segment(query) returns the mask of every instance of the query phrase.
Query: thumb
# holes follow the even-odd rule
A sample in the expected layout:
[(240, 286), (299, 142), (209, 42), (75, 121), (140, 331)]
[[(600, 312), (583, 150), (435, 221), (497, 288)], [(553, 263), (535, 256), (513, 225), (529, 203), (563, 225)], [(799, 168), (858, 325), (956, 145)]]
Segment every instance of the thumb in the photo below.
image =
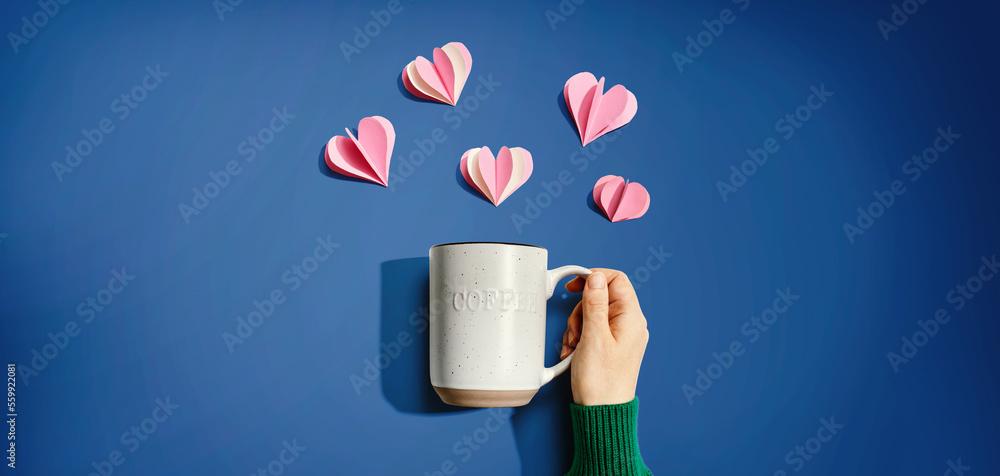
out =
[(582, 297), (582, 309), (583, 313), (581, 339), (599, 338), (610, 333), (608, 312), (609, 306), (609, 296), (606, 276), (601, 272), (594, 272), (587, 278)]

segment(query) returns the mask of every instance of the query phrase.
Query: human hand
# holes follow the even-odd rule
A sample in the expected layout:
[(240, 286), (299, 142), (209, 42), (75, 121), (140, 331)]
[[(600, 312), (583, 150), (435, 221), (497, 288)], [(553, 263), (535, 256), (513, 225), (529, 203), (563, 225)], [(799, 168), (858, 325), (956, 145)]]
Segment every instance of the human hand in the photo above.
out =
[(583, 291), (583, 297), (568, 319), (568, 328), (564, 335), (561, 359), (575, 350), (571, 367), (571, 384), (575, 403), (586, 406), (628, 403), (633, 400), (642, 359), (649, 337), (646, 320), (641, 310), (634, 290), (626, 275), (618, 270), (594, 268), (592, 274), (585, 280), (579, 277), (566, 284), (566, 289), (572, 292)]

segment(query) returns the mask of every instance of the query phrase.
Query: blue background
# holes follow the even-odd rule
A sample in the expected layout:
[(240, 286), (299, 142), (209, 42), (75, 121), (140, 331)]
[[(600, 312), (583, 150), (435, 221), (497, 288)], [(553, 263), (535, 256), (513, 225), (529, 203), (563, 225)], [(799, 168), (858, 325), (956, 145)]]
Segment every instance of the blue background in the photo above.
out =
[[(929, 0), (886, 41), (875, 23), (890, 19), (892, 1), (750, 2), (745, 11), (732, 2), (585, 2), (554, 24), (545, 16), (558, 2), (410, 2), (348, 62), (341, 49), (387, 2), (245, 1), (220, 17), (209, 0), (163, 2), (75, 1), (64, 6), (28, 43), (0, 52), (4, 83), (0, 121), (0, 274), (0, 356), (24, 368), (72, 320), (81, 330), (37, 375), (23, 371), (17, 382), (17, 473), (86, 475), (113, 450), (124, 452), (114, 475), (250, 474), (278, 457), (285, 441), (306, 447), (284, 474), (432, 474), (450, 459), (460, 474), (561, 474), (572, 460), (568, 375), (547, 386), (464, 461), (454, 445), (484, 426), (488, 411), (446, 409), (427, 392), (425, 340), (417, 315), (426, 298), (426, 250), (435, 243), (479, 240), (524, 242), (548, 247), (550, 264), (621, 268), (635, 279), (651, 334), (640, 377), (640, 442), (645, 463), (657, 474), (716, 475), (797, 473), (785, 457), (831, 417), (845, 427), (800, 469), (802, 474), (944, 474), (950, 461), (972, 467), (968, 474), (1000, 474), (997, 351), (998, 282), (990, 282), (960, 311), (947, 301), (948, 292), (978, 272), (981, 258), (1000, 252), (997, 193), (996, 5)], [(586, 147), (596, 160), (581, 162), (579, 140), (558, 101), (565, 79), (584, 70), (634, 91), (640, 110), (615, 140)], [(396, 127), (393, 189), (335, 177), (321, 162), (326, 140), (369, 115), (387, 116)], [(450, 41), (464, 41), (474, 60), (460, 124), (453, 107), (419, 101), (401, 93), (397, 77), (408, 61)], [(536, 160), (532, 179), (497, 209), (455, 180), (461, 152), (482, 145), (526, 147)], [(653, 204), (642, 219), (612, 224), (587, 205), (593, 183), (606, 173), (632, 178), (649, 189)], [(899, 178), (908, 190), (852, 244), (842, 227)], [(736, 18), (682, 73), (671, 57), (726, 7)], [(288, 299), (232, 353), (222, 338), (276, 288)], [(896, 373), (887, 358), (939, 308), (953, 318)], [(723, 199), (716, 186), (771, 136), (781, 148), (736, 192)], [(371, 385), (356, 388), (351, 382), (400, 329), (418, 336)], [(116, 127), (79, 165), (59, 179), (51, 166), (105, 117)], [(753, 344), (740, 328), (787, 287), (801, 298)], [(950, 125), (961, 137), (914, 183), (900, 169)], [(232, 159), (242, 171), (187, 224), (179, 209)], [(123, 267), (136, 278), (89, 324), (75, 311)], [(689, 401), (683, 391), (735, 340), (748, 350), (702, 394)], [(181, 406), (132, 453), (119, 436), (149, 416), (159, 397)], [(774, 123), (806, 102), (812, 85), (835, 94), (787, 141)], [(110, 108), (156, 65), (169, 74), (124, 120)], [(340, 245), (294, 292), (282, 274), (312, 254), (319, 236)], [(270, 122), (275, 107), (295, 116), (250, 163), (237, 147)], [(573, 179), (532, 222), (518, 229), (512, 222), (565, 169)], [(550, 364), (576, 296), (557, 292), (549, 307)], [(12, 1), (2, 6), (2, 32), (20, 32), (22, 18), (41, 10), (36, 2)], [(448, 136), (422, 164), (406, 169), (403, 158), (438, 127)], [(489, 75), (499, 86), (473, 108), (474, 84)], [(652, 248), (673, 254), (656, 271), (643, 272)]]

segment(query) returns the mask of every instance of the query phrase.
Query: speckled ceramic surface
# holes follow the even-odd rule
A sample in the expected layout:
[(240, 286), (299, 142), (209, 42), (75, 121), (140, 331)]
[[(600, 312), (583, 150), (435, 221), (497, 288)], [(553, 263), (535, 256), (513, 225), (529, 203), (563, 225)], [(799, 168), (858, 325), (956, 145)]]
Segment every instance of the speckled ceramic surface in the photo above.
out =
[[(588, 276), (589, 270), (579, 266), (566, 266), (552, 270), (547, 270), (547, 250), (536, 246), (499, 243), (455, 243), (430, 248), (430, 373), (432, 384), (446, 403), (464, 406), (517, 406), (526, 404), (537, 389), (568, 368), (571, 357), (550, 368), (544, 368), (545, 304), (558, 280), (571, 275)], [(493, 397), (482, 392), (498, 391)], [(467, 390), (476, 392), (457, 392), (453, 390)]]

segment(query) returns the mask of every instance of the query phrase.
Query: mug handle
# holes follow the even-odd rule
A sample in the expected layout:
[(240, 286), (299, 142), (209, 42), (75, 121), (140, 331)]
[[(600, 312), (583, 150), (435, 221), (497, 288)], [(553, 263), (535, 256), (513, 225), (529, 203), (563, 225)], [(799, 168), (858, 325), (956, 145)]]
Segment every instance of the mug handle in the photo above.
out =
[[(546, 300), (553, 296), (555, 288), (559, 281), (566, 277), (574, 275), (585, 278), (592, 273), (589, 269), (573, 265), (569, 265), (547, 271), (547, 291)], [(542, 369), (541, 381), (541, 385), (545, 385), (568, 368), (572, 359), (573, 353), (572, 353), (554, 366)]]

